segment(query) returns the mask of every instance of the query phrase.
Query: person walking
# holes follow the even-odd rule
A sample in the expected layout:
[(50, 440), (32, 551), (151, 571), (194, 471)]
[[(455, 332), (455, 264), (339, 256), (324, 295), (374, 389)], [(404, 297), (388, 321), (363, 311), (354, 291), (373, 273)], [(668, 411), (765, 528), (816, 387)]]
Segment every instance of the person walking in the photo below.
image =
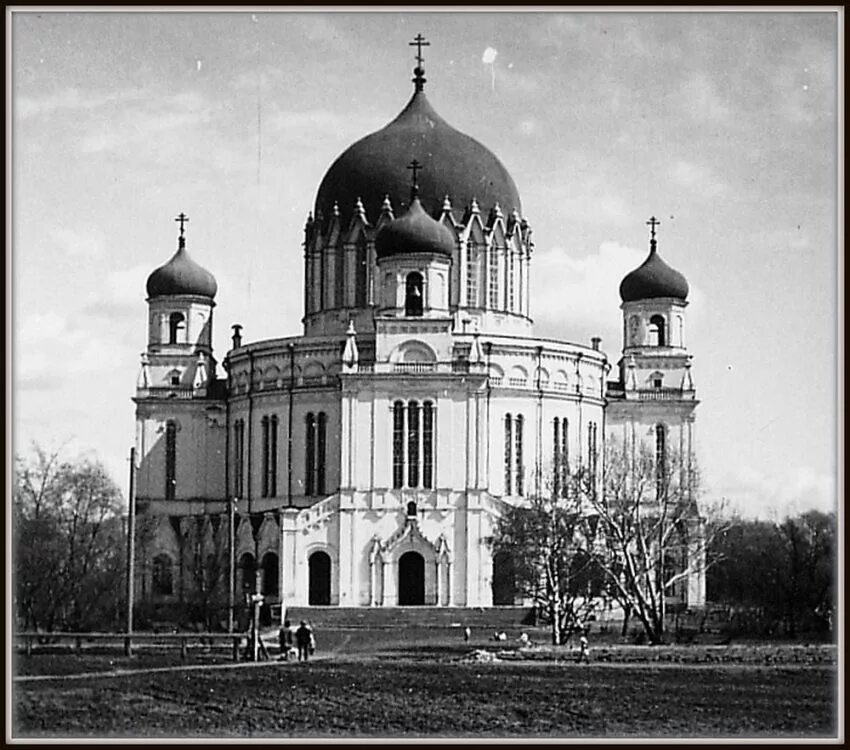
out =
[(308, 661), (309, 656), (315, 649), (315, 641), (312, 629), (307, 622), (302, 620), (299, 627), (295, 633), (295, 638), (298, 654), (298, 661)]
[(579, 640), (580, 651), (578, 658), (578, 663), (581, 663), (583, 659), (584, 662), (590, 664), (589, 653), (589, 644), (587, 636), (587, 631), (583, 631)]
[(288, 660), (290, 652), (294, 650), (293, 641), (293, 634), (290, 620), (285, 620), (279, 632), (279, 636), (280, 660)]

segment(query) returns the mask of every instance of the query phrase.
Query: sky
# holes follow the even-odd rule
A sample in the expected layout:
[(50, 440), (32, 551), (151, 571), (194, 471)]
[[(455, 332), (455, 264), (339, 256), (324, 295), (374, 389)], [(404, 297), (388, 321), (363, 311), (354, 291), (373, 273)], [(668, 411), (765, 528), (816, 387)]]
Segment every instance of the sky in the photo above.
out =
[(691, 284), (686, 335), (699, 400), (695, 433), (705, 495), (748, 517), (774, 518), (812, 508), (836, 509), (840, 289), (843, 283), (839, 189), (839, 19), (836, 11), (696, 12), (327, 12), (202, 12), (14, 12), (10, 24), (11, 166), (12, 400), (13, 450), (27, 456), (33, 442), (68, 455), (93, 454), (126, 493), (129, 449), (134, 439), (134, 388), (147, 333), (146, 277), (176, 251), (177, 214), (188, 214), (187, 249), (219, 281), (213, 346), (220, 362), (230, 345), (230, 325), (241, 323), (245, 342), (300, 334), (303, 309), (302, 230), (324, 172), (347, 146), (393, 119), (412, 95), (413, 37), (421, 32), (431, 43), (424, 51), (428, 99), (446, 121), (491, 148), (512, 175), (534, 234), (530, 301), (537, 335), (587, 344), (597, 334), (613, 365), (622, 347), (619, 282), (647, 256), (649, 216), (659, 217), (658, 251)]

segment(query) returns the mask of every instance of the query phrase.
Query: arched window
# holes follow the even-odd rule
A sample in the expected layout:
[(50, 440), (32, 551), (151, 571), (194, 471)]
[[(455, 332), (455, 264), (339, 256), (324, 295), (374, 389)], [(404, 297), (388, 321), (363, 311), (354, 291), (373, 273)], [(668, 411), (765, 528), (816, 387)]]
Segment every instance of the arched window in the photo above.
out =
[(433, 488), (433, 463), (434, 419), (434, 410), (431, 402), (425, 402), (422, 407), (423, 425), (423, 439), (422, 443), (423, 461), (423, 469), (422, 486), (427, 489)]
[(277, 493), (276, 481), (277, 477), (277, 442), (278, 420), (277, 415), (265, 416), (262, 420), (262, 497), (274, 497)]
[(515, 464), (516, 470), (515, 481), (516, 495), (523, 495), (524, 491), (523, 474), (523, 431), (524, 419), (522, 415), (517, 415), (515, 422)]
[(560, 420), (556, 417), (554, 421), (553, 446), (553, 464), (552, 493), (554, 497), (561, 497), (561, 464), (560, 425)]
[(244, 553), (241, 557), (239, 563), (239, 568), (241, 575), (241, 588), (243, 596), (255, 593), (256, 589), (256, 576), (257, 568), (256, 561), (253, 555), (249, 553)]
[(405, 316), (423, 316), (423, 276), (417, 272), (410, 272), (406, 278), (405, 311)]
[(176, 439), (177, 429), (175, 421), (168, 421), (166, 427), (165, 438), (165, 500), (171, 500), (175, 499), (176, 493)]
[(417, 503), (412, 501), (407, 503), (407, 517), (416, 517), (417, 513)]
[(357, 243), (355, 253), (355, 306), (360, 307), (365, 307), (367, 303), (367, 247), (365, 235), (361, 234), (360, 238)]
[(498, 309), (499, 305), (499, 284), (498, 261), (499, 254), (504, 252), (504, 248), (491, 247), (487, 255), (488, 263), (488, 306), (492, 309)]
[(419, 445), (420, 437), (419, 404), (412, 400), (408, 405), (408, 486), (413, 487), (419, 486)]
[(597, 440), (598, 434), (598, 425), (594, 422), (588, 422), (588, 466), (593, 484), (593, 491), (595, 492), (597, 480), (598, 460), (598, 444)]
[(334, 254), (334, 307), (342, 307), (345, 305), (345, 262), (346, 252), (340, 243), (335, 249)]
[(306, 415), (305, 421), (306, 425), (306, 442), (305, 495), (321, 495), (325, 493), (326, 485), (326, 432), (327, 420), (325, 412), (319, 412), (317, 415), (311, 412)]
[(404, 404), (400, 401), (396, 401), (393, 407), (393, 484), (394, 488), (402, 488), (404, 485)]
[(513, 483), (512, 484), (513, 472), (513, 449), (512, 426), (512, 418), (511, 414), (506, 414), (504, 422), (504, 456), (505, 468), (504, 489), (505, 495), (512, 495)]
[(480, 297), (479, 299), (480, 291), (480, 264), (481, 250), (470, 243), (468, 248), (467, 257), (467, 307), (481, 307)]
[(172, 563), (171, 559), (168, 555), (163, 553), (155, 557), (153, 561), (152, 576), (152, 589), (154, 595), (163, 596), (167, 596), (172, 595), (173, 591), (172, 572)]
[(263, 589), (262, 593), (265, 595), (276, 596), (279, 594), (279, 558), (274, 552), (268, 552), (262, 557), (263, 585)]
[(433, 403), (428, 401), (422, 403), (415, 401), (408, 402), (396, 401), (393, 405), (393, 488), (416, 487), (432, 489), (434, 484), (434, 467), (433, 463), (435, 432), (435, 408)]
[(169, 316), (169, 344), (183, 343), (183, 337), (182, 333), (185, 329), (185, 317), (182, 313), (174, 312)]
[(243, 420), (237, 420), (234, 424), (233, 432), (234, 434), (234, 490), (235, 496), (240, 498), (244, 496), (244, 444), (244, 429), (245, 425)]
[(667, 459), (666, 452), (666, 431), (663, 424), (657, 424), (655, 428), (656, 471), (656, 494), (658, 499), (661, 499), (664, 492), (666, 476), (666, 463)]
[(666, 340), (665, 321), (662, 315), (655, 315), (650, 318), (649, 333), (649, 344), (652, 346), (666, 346)]
[(506, 254), (506, 288), (507, 292), (506, 309), (510, 312), (514, 311), (515, 301), (515, 253), (509, 248)]

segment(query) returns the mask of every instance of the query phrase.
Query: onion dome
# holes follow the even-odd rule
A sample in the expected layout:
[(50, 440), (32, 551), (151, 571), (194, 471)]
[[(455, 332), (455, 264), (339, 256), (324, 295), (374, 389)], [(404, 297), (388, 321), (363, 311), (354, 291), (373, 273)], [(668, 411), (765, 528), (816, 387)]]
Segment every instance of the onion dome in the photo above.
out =
[(419, 197), (414, 194), (410, 207), (404, 215), (389, 222), (380, 229), (376, 236), (375, 242), (376, 256), (380, 258), (403, 254), (418, 253), (437, 253), (451, 258), (456, 244), (452, 232), (443, 224), (429, 216), (423, 207)]
[[(369, 217), (379, 216), (385, 196), (389, 195), (395, 207), (404, 208), (409, 186), (408, 177), (403, 167), (416, 157), (421, 163), (425, 175), (419, 185), (421, 197), (426, 206), (440, 207), (448, 194), (454, 206), (465, 207), (475, 196), (484, 209), (488, 210), (497, 203), (506, 211), (522, 210), (517, 188), (509, 173), (496, 156), (478, 141), (452, 127), (433, 109), (424, 92), (424, 70), (418, 66), (414, 72), (415, 91), (405, 108), (395, 119), (383, 128), (359, 140), (342, 153), (330, 167), (319, 187), (315, 207), (315, 215), (331, 216), (335, 201), (347, 211), (360, 197)], [(343, 217), (348, 222), (350, 214)]]
[[(176, 295), (190, 295), (214, 298), (217, 291), (217, 283), (213, 275), (193, 260), (189, 255), (185, 247), (185, 238), (183, 234), (183, 227), (181, 222), (181, 233), (178, 244), (178, 250), (167, 263), (153, 271), (148, 278), (146, 288), (149, 297), (154, 297)], [(181, 214), (185, 222), (186, 217)]]
[(652, 227), (652, 233), (649, 256), (639, 267), (625, 276), (620, 285), (620, 295), (623, 302), (630, 302), (647, 299), (662, 298), (674, 298), (685, 301), (689, 291), (689, 286), (684, 276), (663, 261), (657, 251), (657, 243), (655, 237), (655, 225), (659, 223), (653, 216), (651, 221)]

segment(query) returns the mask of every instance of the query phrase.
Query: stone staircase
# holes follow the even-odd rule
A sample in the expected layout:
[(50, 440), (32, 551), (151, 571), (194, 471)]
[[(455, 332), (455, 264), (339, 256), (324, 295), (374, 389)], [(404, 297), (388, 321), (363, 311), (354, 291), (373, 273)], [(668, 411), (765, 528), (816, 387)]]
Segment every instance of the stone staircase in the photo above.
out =
[[(293, 606), (286, 609), (286, 618), (294, 624), (306, 619), (313, 627), (324, 629), (362, 628), (369, 629), (426, 628), (461, 628), (467, 626), (471, 628), (497, 630), (517, 628), (530, 623), (531, 608), (519, 606), (477, 607), (435, 607), (421, 606), (399, 607), (349, 607)], [(274, 611), (273, 615), (279, 623), (279, 611)]]

